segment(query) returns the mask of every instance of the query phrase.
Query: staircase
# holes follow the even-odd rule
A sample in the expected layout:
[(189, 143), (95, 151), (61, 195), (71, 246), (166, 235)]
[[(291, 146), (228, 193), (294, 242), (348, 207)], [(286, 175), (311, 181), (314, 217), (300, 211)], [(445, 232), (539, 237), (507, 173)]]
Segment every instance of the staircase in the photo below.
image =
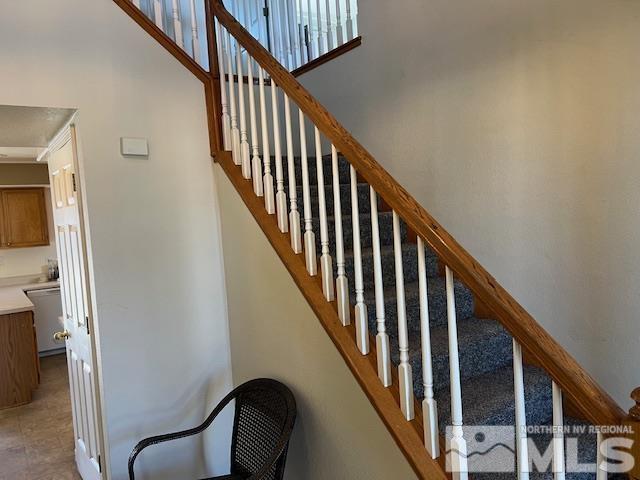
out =
[[(488, 479), (565, 478), (573, 479), (640, 478), (638, 468), (623, 474), (607, 473), (603, 464), (607, 435), (588, 430), (588, 426), (635, 426), (640, 419), (640, 404), (628, 416), (536, 321), (479, 265), (292, 76), (225, 8), (220, 0), (206, 1), (209, 70), (199, 67), (164, 34), (126, 0), (115, 1), (203, 81), (207, 95), (212, 152), (288, 269), (406, 457), (420, 478)], [(511, 470), (497, 473), (497, 460), (489, 462), (490, 471), (478, 469), (483, 452), (503, 442), (513, 453)], [(553, 460), (529, 472), (529, 462), (549, 451)], [(578, 472), (572, 463), (576, 440), (578, 461), (592, 465)], [(498, 443), (484, 443), (483, 438), (496, 432), (503, 434)], [(628, 451), (640, 459), (637, 443)], [(527, 426), (542, 427), (537, 431), (527, 431)], [(512, 430), (488, 428), (502, 425)], [(640, 402), (640, 391), (633, 398)]]

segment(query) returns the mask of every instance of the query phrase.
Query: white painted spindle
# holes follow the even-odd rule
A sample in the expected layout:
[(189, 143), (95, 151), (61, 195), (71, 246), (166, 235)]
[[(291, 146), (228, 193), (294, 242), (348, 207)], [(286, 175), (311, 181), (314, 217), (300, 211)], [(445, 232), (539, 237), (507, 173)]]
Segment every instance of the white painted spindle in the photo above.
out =
[(327, 35), (328, 51), (329, 51), (337, 47), (337, 38), (334, 7), (335, 7), (333, 0), (323, 0), (325, 3), (325, 11), (327, 30)]
[(405, 293), (401, 235), (399, 215), (393, 210), (393, 226), (395, 269), (396, 293), (397, 323), (398, 321), (398, 338), (400, 357), (400, 363), (398, 367), (399, 386), (400, 394), (400, 406), (403, 414), (407, 420), (411, 420), (415, 417), (412, 369), (409, 360), (409, 350), (408, 329), (406, 313)]
[(525, 395), (524, 386), (524, 376), (522, 358), (522, 349), (520, 344), (513, 338), (513, 360), (514, 382), (515, 408), (515, 429), (518, 477), (519, 480), (529, 480), (529, 460), (527, 440), (526, 425)]
[(335, 12), (336, 36), (336, 40), (335, 47), (342, 45), (344, 42), (344, 37), (342, 21), (341, 0), (335, 0)]
[(276, 168), (276, 205), (277, 221), (280, 231), (284, 233), (288, 232), (288, 215), (286, 194), (284, 190), (284, 177), (282, 159), (280, 124), (280, 119), (278, 103), (278, 87), (272, 78), (271, 85), (272, 119), (273, 123), (274, 148)]
[(445, 268), (446, 282), (447, 310), (448, 324), (449, 351), (451, 408), (452, 436), (449, 446), (450, 456), (449, 460), (452, 474), (454, 480), (468, 480), (467, 445), (463, 435), (463, 416), (461, 386), (459, 358), (457, 323), (454, 284), (452, 272), (448, 266)]
[(294, 253), (298, 254), (302, 252), (301, 225), (297, 199), (297, 188), (295, 170), (295, 159), (293, 151), (292, 126), (290, 111), (290, 103), (287, 94), (283, 92), (284, 97), (285, 121), (287, 152), (288, 180), (289, 187), (290, 209), (289, 217), (291, 244)]
[(162, 0), (153, 0), (154, 21), (157, 27), (164, 31), (164, 24), (163, 19), (164, 13), (163, 8), (163, 4)]
[(182, 24), (180, 12), (179, 0), (172, 0), (172, 15), (174, 30), (174, 36), (175, 41), (179, 47), (183, 48), (184, 46), (182, 30)]
[[(250, 152), (247, 133), (247, 129), (244, 88), (241, 45), (237, 40), (235, 40), (236, 54), (236, 63), (238, 96), (240, 127), (240, 159), (243, 177), (247, 179), (251, 178), (251, 165)], [(237, 15), (238, 8), (235, 9)]]
[(241, 160), (240, 133), (238, 126), (238, 120), (236, 102), (234, 81), (232, 63), (232, 48), (231, 37), (228, 31), (225, 30), (225, 48), (227, 64), (229, 92), (230, 114), (232, 149), (232, 157), (235, 165), (241, 165)]
[(351, 39), (355, 38), (359, 35), (358, 30), (358, 0), (346, 0), (351, 6), (351, 18), (352, 28), (351, 26), (352, 34)]
[(353, 16), (354, 12), (353, 12), (351, 0), (345, 0), (346, 4), (346, 33), (347, 37), (344, 41), (348, 41), (356, 37), (354, 35), (355, 29), (355, 25)]
[(218, 30), (218, 40), (217, 44), (221, 84), (221, 104), (222, 114), (223, 136), (224, 146), (225, 150), (232, 150), (231, 128), (230, 125), (229, 106), (227, 96), (228, 80), (225, 71), (225, 62), (223, 46), (224, 42), (224, 34), (223, 28), (218, 22), (217, 26)]
[(379, 229), (379, 223), (377, 201), (377, 196), (373, 187), (370, 187), (370, 199), (372, 234), (372, 239), (374, 270), (374, 285), (376, 308), (376, 322), (377, 326), (376, 343), (378, 378), (385, 387), (391, 386), (392, 381), (389, 336), (386, 330), (386, 319), (384, 297), (383, 274), (381, 260), (381, 251)]
[(301, 65), (309, 61), (308, 55), (308, 51), (305, 36), (305, 22), (303, 13), (302, 8), (302, 0), (296, 0), (296, 10), (297, 14), (296, 19), (298, 26), (297, 32), (298, 32), (300, 50), (301, 60)]
[(313, 231), (312, 216), (310, 194), (307, 150), (305, 122), (303, 111), (299, 109), (299, 128), (301, 148), (301, 161), (302, 175), (303, 197), (305, 232), (304, 237), (305, 262), (308, 273), (312, 276), (317, 275), (317, 263), (315, 241), (315, 235)]
[(423, 376), (424, 398), (422, 404), (423, 416), (424, 438), (426, 448), (433, 459), (438, 458), (440, 454), (439, 445), (439, 433), (438, 424), (437, 403), (434, 397), (434, 387), (432, 359), (428, 299), (428, 291), (425, 248), (423, 241), (419, 236), (417, 240), (418, 258), (418, 266), (420, 309), (421, 345), (422, 369)]
[(318, 32), (318, 57), (328, 52), (327, 36), (325, 19), (324, 18), (326, 10), (324, 7), (324, 2), (327, 0), (316, 0), (316, 16)]
[(357, 174), (354, 167), (350, 164), (350, 181), (351, 199), (354, 261), (355, 282), (356, 304), (354, 309), (356, 337), (357, 345), (361, 353), (364, 355), (368, 354), (370, 349), (369, 343), (367, 306), (364, 302), (364, 288), (361, 249), (360, 227), (358, 197), (357, 182)]
[(552, 382), (553, 416), (553, 426), (554, 430), (553, 435), (553, 466), (554, 480), (565, 480), (565, 458), (564, 435), (563, 431), (564, 421), (562, 397), (562, 392), (559, 386), (554, 382)]
[(307, 28), (308, 40), (310, 48), (310, 56), (309, 61), (318, 57), (319, 56), (318, 49), (318, 42), (317, 19), (314, 19), (314, 13), (315, 0), (307, 0)]
[(281, 19), (282, 36), (284, 41), (284, 49), (286, 53), (285, 57), (287, 62), (286, 64), (289, 70), (293, 70), (295, 67), (293, 56), (292, 42), (292, 38), (290, 26), (289, 5), (289, 0), (282, 0), (283, 4), (279, 7)]
[(289, 29), (288, 31), (291, 39), (291, 43), (293, 67), (294, 68), (301, 66), (301, 53), (300, 46), (299, 27), (297, 18), (298, 18), (296, 10), (296, 0), (286, 0), (286, 7), (288, 14)]
[(196, 62), (201, 62), (200, 53), (200, 47), (198, 29), (197, 16), (196, 9), (195, 0), (190, 0), (191, 31), (192, 49), (193, 57)]
[(262, 163), (259, 152), (259, 137), (257, 129), (257, 123), (255, 107), (255, 89), (253, 71), (253, 60), (251, 56), (247, 55), (248, 63), (248, 69), (247, 67), (248, 77), (249, 105), (252, 155), (251, 163), (252, 177), (254, 193), (261, 198), (264, 194), (264, 190), (262, 168)]
[(596, 472), (596, 480), (607, 480), (608, 475), (606, 469), (606, 456), (604, 451), (604, 436), (599, 430), (597, 433), (597, 449)]
[(271, 172), (271, 162), (267, 118), (264, 79), (264, 71), (258, 64), (259, 80), (259, 89), (260, 105), (262, 136), (262, 142), (264, 170), (263, 182), (264, 186), (264, 193), (265, 207), (268, 214), (275, 214), (275, 198), (273, 180), (273, 176)]
[(133, 3), (136, 8), (140, 9), (140, 0), (133, 0)]
[(327, 301), (333, 301), (335, 296), (334, 291), (333, 264), (329, 249), (328, 227), (325, 192), (324, 169), (320, 133), (317, 127), (314, 127), (314, 131), (316, 158), (316, 174), (318, 189), (318, 196), (320, 227), (321, 253), (320, 259), (323, 293)]
[(334, 214), (336, 245), (336, 261), (337, 267), (336, 290), (336, 298), (338, 315), (341, 321), (344, 326), (351, 324), (348, 280), (346, 276), (344, 250), (344, 244), (342, 220), (340, 181), (339, 176), (338, 154), (335, 146), (331, 144), (332, 166), (332, 182), (334, 205)]

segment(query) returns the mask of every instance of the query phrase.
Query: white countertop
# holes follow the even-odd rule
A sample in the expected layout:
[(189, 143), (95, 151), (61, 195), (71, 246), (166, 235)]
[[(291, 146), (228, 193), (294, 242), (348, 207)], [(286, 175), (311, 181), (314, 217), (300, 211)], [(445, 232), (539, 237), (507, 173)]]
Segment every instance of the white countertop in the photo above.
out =
[(0, 287), (0, 315), (5, 315), (34, 310), (34, 306), (27, 296), (25, 292), (31, 290), (38, 290), (59, 287), (59, 281), (47, 281), (32, 283)]

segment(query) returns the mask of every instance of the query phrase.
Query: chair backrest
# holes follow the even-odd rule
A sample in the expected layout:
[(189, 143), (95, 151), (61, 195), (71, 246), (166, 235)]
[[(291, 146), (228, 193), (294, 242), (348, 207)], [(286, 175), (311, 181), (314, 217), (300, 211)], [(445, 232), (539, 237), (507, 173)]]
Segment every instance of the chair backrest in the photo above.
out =
[(261, 480), (282, 480), (289, 441), (296, 418), (296, 405), (293, 393), (283, 384), (273, 379), (256, 379), (243, 384), (234, 390), (235, 404), (235, 412), (233, 436), (231, 448), (231, 469), (233, 474), (238, 474)]

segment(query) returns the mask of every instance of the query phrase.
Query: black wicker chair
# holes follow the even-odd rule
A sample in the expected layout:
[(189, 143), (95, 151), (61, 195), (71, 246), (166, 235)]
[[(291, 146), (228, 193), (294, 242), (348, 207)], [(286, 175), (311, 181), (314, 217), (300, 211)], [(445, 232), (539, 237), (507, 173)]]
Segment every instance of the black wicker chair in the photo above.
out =
[(132, 451), (128, 463), (129, 479), (135, 480), (134, 469), (135, 460), (142, 450), (149, 446), (198, 434), (208, 428), (216, 417), (231, 401), (235, 399), (235, 411), (231, 449), (231, 474), (223, 476), (215, 477), (206, 480), (281, 480), (283, 477), (289, 442), (296, 416), (296, 404), (292, 393), (284, 384), (271, 379), (256, 379), (239, 386), (227, 395), (216, 407), (202, 425), (192, 429), (148, 438), (139, 442)]

